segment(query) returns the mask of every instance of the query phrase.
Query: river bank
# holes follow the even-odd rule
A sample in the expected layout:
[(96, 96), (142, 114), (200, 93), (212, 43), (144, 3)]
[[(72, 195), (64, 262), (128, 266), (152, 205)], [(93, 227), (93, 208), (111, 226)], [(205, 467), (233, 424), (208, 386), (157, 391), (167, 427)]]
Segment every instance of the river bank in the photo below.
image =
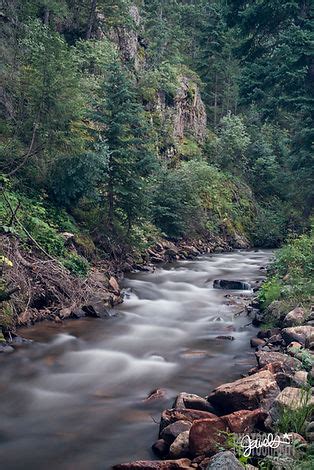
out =
[[(205, 395), (226, 380), (234, 380), (254, 366), (254, 354), (250, 349), (249, 341), (256, 331), (245, 313), (238, 315), (250, 291), (234, 292), (238, 298), (226, 297), (227, 291), (212, 288), (214, 279), (242, 279), (247, 282), (262, 281), (266, 272), (260, 268), (268, 263), (270, 252), (253, 251), (218, 254), (208, 254), (194, 260), (183, 260), (159, 267), (152, 273), (140, 272), (127, 275), (122, 284), (127, 294), (125, 302), (115, 307), (115, 315), (105, 320), (86, 318), (61, 323), (39, 322), (33, 328), (20, 330), (22, 334), (36, 341), (31, 347), (21, 349), (1, 359), (1, 369), (6, 379), (1, 395), (0, 408), (2, 437), (0, 449), (1, 461), (9, 468), (57, 468), (107, 469), (122, 461), (154, 458), (150, 448), (158, 433), (159, 417), (163, 409), (170, 407), (180, 391)], [(164, 390), (159, 399), (154, 399), (152, 392), (157, 389)]]

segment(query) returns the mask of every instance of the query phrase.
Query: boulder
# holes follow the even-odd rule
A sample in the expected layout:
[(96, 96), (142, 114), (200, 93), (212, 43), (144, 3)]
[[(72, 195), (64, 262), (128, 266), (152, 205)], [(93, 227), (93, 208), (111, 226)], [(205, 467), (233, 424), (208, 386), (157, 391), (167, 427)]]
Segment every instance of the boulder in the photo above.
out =
[(250, 290), (252, 286), (248, 283), (243, 281), (231, 280), (214, 280), (213, 283), (213, 287), (217, 289), (238, 290)]
[(254, 428), (261, 426), (262, 428), (264, 422), (267, 417), (267, 413), (261, 409), (251, 410), (242, 410), (234, 412), (221, 418), (225, 423), (230, 431), (236, 433), (252, 432)]
[(240, 463), (233, 453), (230, 451), (224, 451), (218, 453), (210, 459), (207, 468), (207, 470), (243, 470), (244, 468)]
[(164, 440), (166, 443), (170, 444), (182, 433), (186, 431), (189, 431), (192, 425), (192, 422), (180, 420), (170, 424), (163, 429), (160, 434), (160, 438)]
[(152, 446), (152, 449), (156, 456), (160, 458), (164, 458), (168, 455), (169, 451), (169, 444), (167, 443), (162, 439), (158, 439)]
[(259, 367), (262, 368), (269, 364), (274, 363), (278, 363), (284, 365), (286, 365), (292, 369), (300, 369), (302, 365), (299, 360), (288, 355), (278, 352), (257, 351), (255, 354)]
[(286, 387), (275, 399), (269, 413), (271, 420), (273, 424), (277, 421), (281, 414), (283, 410), (294, 411), (302, 408), (307, 405), (313, 405), (312, 399), (307, 400), (307, 396), (305, 392), (299, 388), (291, 387)]
[(111, 468), (114, 470), (196, 470), (191, 465), (191, 461), (188, 459), (180, 459), (178, 460), (151, 461), (138, 461), (120, 464), (116, 465)]
[(223, 412), (228, 413), (244, 409), (251, 410), (258, 408), (269, 409), (270, 406), (275, 397), (281, 392), (272, 373), (268, 370), (264, 370), (231, 383), (224, 384), (215, 389), (208, 397), (208, 401)]
[(220, 447), (224, 444), (227, 438), (226, 433), (227, 427), (224, 421), (220, 418), (216, 416), (215, 418), (196, 420), (192, 425), (189, 435), (189, 446), (190, 452), (192, 456), (203, 455), (212, 455), (218, 451)]
[(188, 430), (179, 434), (174, 441), (170, 446), (169, 453), (169, 457), (172, 458), (178, 459), (179, 458), (186, 457), (189, 453), (189, 430)]
[(203, 419), (217, 417), (213, 413), (209, 412), (189, 409), (167, 409), (162, 412), (161, 416), (160, 429), (160, 433), (168, 425), (180, 420), (187, 421), (192, 423), (194, 421), (198, 419)]
[(283, 321), (283, 325), (286, 327), (291, 327), (301, 325), (304, 321), (306, 316), (304, 310), (300, 307), (296, 307), (296, 308), (289, 312), (285, 317)]
[(203, 398), (198, 396), (199, 395), (184, 393), (186, 392), (181, 392), (177, 397), (173, 405), (173, 408), (180, 409), (186, 409), (184, 408), (204, 411), (213, 412), (213, 408), (206, 399)]
[(311, 342), (314, 338), (314, 327), (306, 325), (307, 326), (299, 326), (287, 328), (284, 328), (281, 332), (283, 338), (287, 345), (293, 342), (297, 342), (301, 344), (302, 346), (307, 347)]

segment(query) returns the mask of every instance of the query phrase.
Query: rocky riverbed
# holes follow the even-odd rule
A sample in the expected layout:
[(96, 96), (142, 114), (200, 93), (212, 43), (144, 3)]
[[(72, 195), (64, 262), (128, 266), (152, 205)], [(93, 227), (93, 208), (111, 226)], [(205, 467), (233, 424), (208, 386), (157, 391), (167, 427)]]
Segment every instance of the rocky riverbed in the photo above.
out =
[[(230, 469), (235, 470), (256, 468), (246, 460), (238, 461), (245, 451), (245, 445), (236, 447), (229, 437), (236, 435), (253, 435), (257, 433), (271, 436), (270, 440), (278, 433), (284, 433), (292, 449), (287, 457), (286, 447), (274, 445), (278, 453), (271, 454), (272, 444), (266, 445), (266, 460), (272, 468), (296, 468), (310, 451), (314, 438), (314, 350), (314, 312), (306, 312), (302, 307), (297, 306), (289, 312), (284, 311), (280, 302), (275, 302), (269, 306), (266, 312), (260, 313), (258, 300), (254, 298), (246, 308), (247, 314), (252, 320), (252, 324), (263, 326), (249, 342), (254, 349), (257, 364), (244, 376), (235, 381), (221, 384), (204, 397), (189, 393), (182, 392), (178, 395), (170, 409), (165, 409), (161, 414), (158, 440), (151, 446), (155, 454), (161, 461), (137, 461), (113, 466), (114, 470), (134, 470), (138, 469), (155, 470), (189, 469), (212, 470)], [(213, 281), (216, 287), (238, 287), (236, 282)], [(261, 465), (261, 457), (252, 455), (251, 462), (256, 465)], [(264, 326), (271, 319), (278, 325), (270, 328)], [(313, 461), (304, 462), (304, 468), (312, 468)]]

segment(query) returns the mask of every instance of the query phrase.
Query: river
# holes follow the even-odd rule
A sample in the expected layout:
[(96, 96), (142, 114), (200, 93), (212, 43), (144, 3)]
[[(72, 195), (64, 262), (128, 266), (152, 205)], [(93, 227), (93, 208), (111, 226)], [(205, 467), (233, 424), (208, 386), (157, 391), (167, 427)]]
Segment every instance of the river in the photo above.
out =
[[(156, 269), (153, 273), (134, 273), (124, 280), (126, 299), (107, 320), (86, 319), (64, 322), (65, 324), (43, 323), (21, 330), (21, 334), (36, 341), (31, 345), (0, 357), (1, 382), (0, 387), (0, 468), (12, 470), (106, 470), (116, 463), (138, 459), (154, 458), (149, 447), (157, 439), (160, 411), (171, 406), (176, 395), (182, 391), (206, 396), (215, 386), (238, 378), (254, 364), (254, 352), (250, 349), (249, 340), (255, 330), (246, 314), (234, 315), (242, 309), (241, 298), (251, 295), (251, 291), (233, 291), (236, 297), (228, 298), (228, 291), (213, 289), (213, 279), (239, 279), (253, 283), (263, 278), (264, 272), (260, 268), (268, 263), (271, 251), (236, 252), (201, 256), (191, 261), (182, 261)], [(144, 400), (156, 388), (163, 389), (165, 396), (160, 399)], [(235, 339), (217, 339), (217, 336), (231, 336)]]

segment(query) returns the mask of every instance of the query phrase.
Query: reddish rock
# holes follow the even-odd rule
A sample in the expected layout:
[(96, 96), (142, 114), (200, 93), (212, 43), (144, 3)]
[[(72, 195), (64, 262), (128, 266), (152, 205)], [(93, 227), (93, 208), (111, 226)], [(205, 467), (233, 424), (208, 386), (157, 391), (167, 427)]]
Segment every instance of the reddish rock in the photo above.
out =
[(224, 384), (215, 389), (209, 396), (208, 399), (215, 407), (226, 413), (245, 409), (252, 410), (258, 408), (268, 409), (274, 399), (280, 392), (274, 376), (268, 370), (264, 370), (231, 383)]
[(230, 431), (237, 433), (251, 432), (256, 427), (263, 424), (263, 423), (267, 417), (267, 413), (261, 409), (251, 410), (243, 410), (237, 411), (228, 415), (226, 415), (221, 418), (225, 423)]
[(152, 461), (138, 461), (120, 464), (113, 466), (111, 470), (196, 470), (191, 465), (191, 461), (188, 459), (181, 459), (177, 460)]
[(292, 368), (293, 369), (297, 369), (301, 368), (301, 364), (300, 361), (288, 355), (277, 352), (258, 351), (255, 354), (258, 364), (259, 367), (262, 368), (269, 364), (274, 363), (278, 363)]
[(169, 444), (170, 444), (176, 439), (178, 435), (185, 431), (189, 431), (191, 427), (192, 423), (188, 421), (179, 420), (167, 426), (161, 431), (160, 436), (165, 441)]
[(167, 409), (162, 412), (161, 417), (160, 428), (160, 432), (168, 425), (180, 420), (192, 422), (199, 419), (213, 418), (217, 416), (212, 413), (204, 411), (185, 409)]
[(224, 421), (220, 417), (215, 417), (215, 418), (196, 420), (193, 424), (190, 430), (189, 439), (189, 446), (190, 452), (192, 456), (203, 455), (212, 455), (219, 450), (219, 447), (224, 444), (227, 438), (226, 434), (227, 427)]

